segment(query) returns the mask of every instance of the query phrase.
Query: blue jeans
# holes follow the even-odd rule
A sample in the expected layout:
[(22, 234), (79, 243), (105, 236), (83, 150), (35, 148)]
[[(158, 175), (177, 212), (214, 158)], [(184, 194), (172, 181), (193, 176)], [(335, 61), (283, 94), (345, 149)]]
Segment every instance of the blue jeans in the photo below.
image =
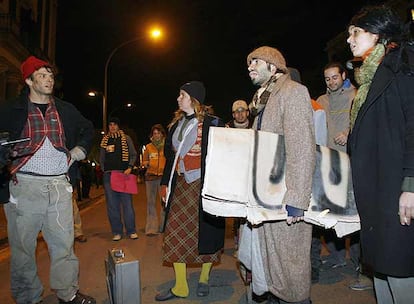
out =
[(78, 291), (78, 278), (79, 264), (73, 250), (74, 235), (72, 201), (72, 188), (65, 176), (53, 177), (41, 177), (17, 174), (18, 184), (10, 183), (10, 202), (4, 205), (8, 228), (8, 238), (11, 249), (11, 292), (17, 303), (36, 303), (40, 301), (43, 290), (42, 284), (37, 274), (37, 268), (35, 255), (38, 235), (41, 230), (44, 239), (47, 243), (51, 262), (50, 277), (50, 287), (55, 291), (58, 298), (67, 301)]
[(124, 221), (126, 231), (127, 235), (129, 235), (136, 232), (135, 221), (135, 213), (132, 202), (132, 194), (113, 191), (111, 188), (110, 181), (111, 172), (105, 172), (103, 178), (107, 207), (107, 212), (111, 228), (113, 234), (123, 234), (123, 224), (121, 218), (121, 208)]

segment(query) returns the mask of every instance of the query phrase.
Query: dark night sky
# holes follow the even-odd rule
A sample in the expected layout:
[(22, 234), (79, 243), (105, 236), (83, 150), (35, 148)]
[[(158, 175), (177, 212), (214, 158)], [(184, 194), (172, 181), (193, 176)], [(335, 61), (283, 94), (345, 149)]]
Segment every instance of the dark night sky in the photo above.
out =
[(227, 120), (231, 117), (231, 103), (237, 99), (250, 100), (255, 90), (248, 77), (246, 65), (246, 55), (255, 48), (264, 45), (276, 47), (283, 53), (289, 66), (295, 67), (302, 72), (303, 83), (308, 86), (312, 97), (317, 98), (324, 90), (322, 67), (327, 63), (326, 42), (344, 30), (349, 20), (363, 5), (381, 3), (380, 1), (319, 1), (313, 0), (291, 1), (176, 0), (152, 1), (132, 0), (73, 0), (58, 2), (57, 52), (56, 59), (63, 82), (64, 99), (73, 103), (100, 129), (102, 122), (101, 98), (95, 100), (85, 97), (89, 89), (104, 91), (104, 68), (106, 60), (112, 50), (121, 43), (138, 36), (144, 36), (149, 24), (156, 23), (165, 28), (165, 40), (156, 44), (144, 39), (120, 49), (111, 60), (109, 71), (108, 113), (129, 101), (138, 106), (132, 110), (117, 110), (115, 115), (136, 132), (139, 139), (144, 142), (152, 124), (159, 123), (167, 125), (177, 107), (176, 98), (180, 85), (189, 80), (202, 80), (207, 88), (206, 104), (212, 104), (217, 115)]

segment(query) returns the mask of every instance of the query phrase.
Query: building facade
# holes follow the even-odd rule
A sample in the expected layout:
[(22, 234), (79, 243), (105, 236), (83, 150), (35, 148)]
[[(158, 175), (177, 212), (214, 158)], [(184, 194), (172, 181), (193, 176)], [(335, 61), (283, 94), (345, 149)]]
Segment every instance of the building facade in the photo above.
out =
[(34, 55), (55, 64), (56, 29), (57, 9), (57, 0), (0, 0), (0, 102), (18, 95), (23, 85), (20, 72), (20, 63), (30, 55)]

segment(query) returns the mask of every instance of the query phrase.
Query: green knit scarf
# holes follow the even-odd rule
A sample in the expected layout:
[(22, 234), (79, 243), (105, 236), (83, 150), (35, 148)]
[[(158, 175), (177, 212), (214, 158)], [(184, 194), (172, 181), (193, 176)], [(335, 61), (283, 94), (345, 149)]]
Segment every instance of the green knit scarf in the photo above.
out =
[(358, 113), (362, 106), (366, 100), (368, 92), (370, 88), (371, 83), (375, 73), (385, 54), (385, 46), (382, 44), (377, 44), (369, 55), (364, 61), (361, 67), (355, 71), (355, 79), (359, 86), (358, 90), (353, 102), (350, 113), (350, 126), (351, 130), (353, 129)]
[(164, 139), (162, 138), (163, 139), (157, 140), (151, 139), (151, 143), (156, 147), (158, 151), (162, 150), (164, 147)]

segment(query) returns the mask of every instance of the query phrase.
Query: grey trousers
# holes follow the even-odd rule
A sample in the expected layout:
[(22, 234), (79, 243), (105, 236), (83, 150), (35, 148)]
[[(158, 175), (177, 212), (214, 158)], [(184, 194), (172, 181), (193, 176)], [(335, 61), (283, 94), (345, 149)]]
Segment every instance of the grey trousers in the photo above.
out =
[(378, 304), (410, 304), (414, 303), (414, 277), (400, 278), (388, 276), (383, 276), (375, 274), (374, 279), (374, 284), (375, 292)]
[(73, 226), (72, 193), (72, 187), (64, 175), (57, 177), (41, 177), (17, 174), (18, 184), (10, 183), (10, 202), (4, 206), (7, 222), (9, 244), (11, 248), (11, 292), (17, 303), (36, 303), (40, 301), (43, 290), (42, 284), (38, 276), (35, 255), (37, 244), (37, 238), (40, 230), (48, 246), (51, 264), (50, 275), (50, 287), (55, 291), (58, 298), (68, 302), (78, 290), (78, 276), (79, 264), (73, 250), (74, 235)]

